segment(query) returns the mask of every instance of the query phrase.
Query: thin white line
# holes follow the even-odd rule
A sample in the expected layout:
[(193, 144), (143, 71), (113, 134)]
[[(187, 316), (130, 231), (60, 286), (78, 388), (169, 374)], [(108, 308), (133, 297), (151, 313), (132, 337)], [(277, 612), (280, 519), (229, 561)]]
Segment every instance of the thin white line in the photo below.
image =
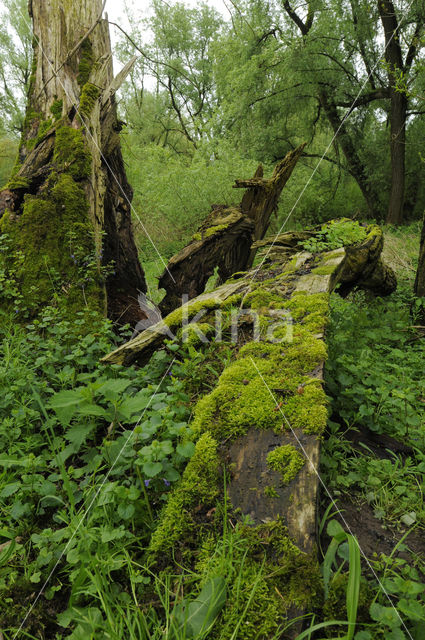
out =
[(350, 106), (347, 110), (337, 130), (334, 134), (331, 140), (303, 188), (299, 194), (295, 203), (281, 226), (268, 250), (259, 265), (254, 272), (251, 280), (253, 280), (262, 266), (276, 242), (277, 238), (284, 228), (291, 217), (296, 207), (319, 167), (325, 156), (331, 147), (338, 135), (340, 130), (353, 111), (353, 106), (361, 94), (370, 78), (375, 70), (381, 62), (389, 45), (402, 25), (408, 10), (409, 10), (415, 0), (412, 0), (401, 20), (399, 22), (396, 30), (395, 30), (386, 44), (384, 49), (378, 60), (371, 69)]
[(314, 465), (303, 445), (293, 429), (281, 407), (257, 366), (251, 355), (250, 357), (251, 361), (261, 379), (275, 403), (276, 407), (280, 412), (291, 432), (309, 463), (314, 472), (317, 476), (320, 483), (325, 490), (331, 502), (338, 512), (345, 526), (356, 542), (360, 552), (374, 576), (383, 592), (396, 612), (410, 639), (414, 640), (401, 617), (390, 596), (386, 590), (368, 559), (362, 549), (356, 536), (354, 536), (350, 527), (338, 507), (333, 497), (322, 479), (318, 470)]
[[(117, 184), (122, 194), (130, 207), (131, 212), (134, 214), (159, 257), (166, 270), (174, 282), (176, 281), (170, 272), (164, 260), (140, 218), (134, 208), (117, 177), (111, 168), (95, 139), (86, 125), (84, 117), (80, 113), (78, 107), (72, 101), (59, 75), (47, 55), (46, 55), (39, 39), (35, 38), (42, 54), (47, 61), (52, 70), (53, 75), (50, 79), (56, 77), (60, 84), (65, 94), (73, 105), (81, 121), (86, 132), (93, 142), (100, 154), (102, 160)], [(17, 8), (28, 28), (33, 31), (31, 24), (24, 15), (18, 5), (16, 5)]]
[(55, 571), (61, 560), (78, 531), (81, 525), (89, 512), (123, 452), (134, 435), (134, 430), (139, 424), (157, 393), (162, 383), (172, 366), (176, 358), (174, 358), (167, 369), (150, 398), (148, 403), (119, 452), (112, 465), (108, 471), (90, 503), (81, 517), (76, 528), (67, 543), (36, 597), (24, 617), (19, 628), (14, 636), (12, 640), (15, 640), (22, 629), (31, 612), (41, 596)]

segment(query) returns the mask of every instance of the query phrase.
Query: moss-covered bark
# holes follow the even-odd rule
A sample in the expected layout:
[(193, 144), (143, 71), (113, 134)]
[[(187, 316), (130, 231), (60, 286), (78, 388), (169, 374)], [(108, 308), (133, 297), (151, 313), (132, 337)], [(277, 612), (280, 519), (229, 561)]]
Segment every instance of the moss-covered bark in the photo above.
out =
[[(391, 272), (381, 263), (382, 233), (374, 224), (367, 227), (343, 221), (305, 232), (282, 235), (273, 246), (269, 240), (260, 244), (269, 254), (259, 268), (230, 280), (210, 294), (204, 294), (171, 313), (156, 327), (151, 328), (106, 358), (110, 362), (130, 363), (140, 356), (142, 360), (164, 340), (163, 329), (167, 326), (177, 333), (184, 319), (195, 318), (203, 309), (202, 325), (209, 325), (208, 337), (214, 340), (216, 310), (222, 317), (221, 337), (233, 350), (233, 360), (222, 372), (214, 389), (197, 402), (191, 426), (197, 440), (195, 453), (163, 511), (148, 550), (149, 565), (156, 573), (177, 574), (184, 568), (198, 576), (200, 588), (210, 576), (220, 575), (227, 582), (227, 601), (210, 635), (218, 640), (234, 638), (267, 640), (283, 630), (288, 620), (314, 610), (322, 601), (322, 588), (316, 553), (316, 509), (319, 480), (317, 474), (321, 439), (327, 420), (327, 402), (322, 383), (322, 369), (327, 356), (324, 334), (329, 308), (329, 293), (339, 283), (352, 287), (358, 285), (389, 293), (394, 282)], [(233, 342), (231, 322), (238, 313), (243, 329)], [(282, 637), (295, 638), (300, 631), (300, 624), (293, 624)], [(220, 561), (220, 551), (224, 548), (230, 559), (225, 563)], [(254, 318), (258, 326), (258, 335), (254, 330)]]
[(65, 2), (57, 0), (32, 0), (29, 5), (34, 27), (34, 58), (25, 120), (17, 163), (12, 177), (0, 193), (0, 233), (4, 234), (3, 246), (7, 246), (2, 265), (8, 277), (13, 278), (22, 295), (20, 308), (33, 315), (45, 304), (60, 303), (74, 312), (77, 307), (90, 306), (115, 318), (136, 323), (142, 316), (137, 304), (138, 290), (147, 290), (132, 234), (130, 207), (132, 192), (127, 182), (120, 150), (114, 93), (117, 87), (112, 74), (111, 50), (107, 23), (101, 16), (102, 0)]

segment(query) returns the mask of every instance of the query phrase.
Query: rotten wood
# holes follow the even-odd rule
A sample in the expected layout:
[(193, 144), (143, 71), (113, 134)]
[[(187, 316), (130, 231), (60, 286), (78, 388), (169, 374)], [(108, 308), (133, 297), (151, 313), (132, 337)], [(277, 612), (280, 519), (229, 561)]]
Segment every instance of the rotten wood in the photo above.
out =
[[(91, 156), (91, 174), (77, 180), (79, 186), (83, 187), (88, 204), (88, 217), (94, 232), (94, 251), (98, 260), (99, 271), (106, 265), (114, 264), (101, 295), (105, 301), (104, 308), (110, 318), (135, 325), (144, 316), (137, 303), (137, 297), (140, 291), (146, 292), (146, 284), (133, 236), (131, 217), (132, 190), (126, 177), (120, 144), (115, 92), (131, 68), (134, 59), (114, 78), (108, 20), (102, 18), (105, 0), (77, 0), (65, 3), (59, 0), (31, 0), (29, 6), (34, 32), (34, 67), (28, 99), (26, 120), (19, 150), (19, 167), (6, 191), (0, 194), (0, 217), (7, 209), (12, 214), (10, 220), (19, 223), (24, 207), (25, 194), (46, 199), (50, 197), (53, 172), (59, 170), (55, 164), (55, 147), (58, 130), (66, 127), (82, 131), (84, 143)], [(51, 258), (54, 269), (58, 260), (50, 256), (48, 247), (39, 247)], [(60, 247), (63, 256), (71, 252), (65, 247)], [(40, 272), (39, 278), (49, 276)], [(58, 229), (62, 223), (58, 215)], [(59, 174), (67, 168), (60, 167)]]
[(235, 272), (247, 270), (251, 267), (256, 253), (256, 247), (251, 244), (263, 238), (269, 226), (271, 217), (276, 210), (281, 193), (306, 145), (302, 144), (296, 149), (290, 152), (275, 167), (270, 179), (263, 178), (263, 169), (260, 164), (251, 180), (236, 180), (234, 187), (247, 189), (239, 206), (216, 205), (195, 234), (190, 243), (171, 259), (159, 280), (159, 287), (165, 289), (166, 294), (159, 306), (163, 314), (167, 314), (180, 305), (184, 295), (191, 299), (202, 293), (208, 280), (214, 274), (214, 268), (218, 269), (219, 282), (223, 282)]

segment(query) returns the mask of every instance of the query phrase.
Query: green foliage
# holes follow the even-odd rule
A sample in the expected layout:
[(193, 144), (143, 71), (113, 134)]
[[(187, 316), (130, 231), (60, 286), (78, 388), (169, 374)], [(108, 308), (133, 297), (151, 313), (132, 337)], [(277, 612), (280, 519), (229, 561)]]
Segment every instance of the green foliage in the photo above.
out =
[(332, 322), (329, 329), (328, 340), (330, 358), (327, 367), (327, 385), (332, 398), (333, 412), (341, 417), (350, 426), (360, 423), (373, 431), (386, 433), (402, 439), (423, 443), (423, 421), (421, 417), (422, 401), (425, 391), (421, 367), (422, 357), (422, 347), (420, 341), (416, 341), (407, 303), (413, 298), (408, 292), (401, 290), (390, 298), (382, 299), (378, 298), (365, 302), (362, 294), (358, 294), (355, 300), (343, 300), (335, 295), (332, 299)]
[[(0, 458), (0, 516), (4, 524), (0, 534), (0, 541), (24, 536), (21, 544), (10, 544), (8, 553), (14, 558), (14, 570), (0, 568), (1, 627), (4, 631), (13, 628), (22, 612), (15, 594), (21, 581), (25, 581), (24, 594), (37, 590), (59, 557), (64, 554), (60, 573), (49, 585), (45, 597), (50, 600), (62, 589), (68, 592), (69, 608), (61, 622), (75, 626), (75, 635), (82, 619), (97, 620), (98, 629), (105, 624), (104, 613), (89, 614), (90, 609), (96, 608), (96, 589), (101, 582), (104, 597), (116, 606), (131, 607), (130, 601), (114, 598), (130, 574), (134, 579), (135, 588), (140, 589), (149, 577), (136, 581), (133, 565), (142, 541), (148, 539), (152, 519), (168, 494), (168, 487), (178, 479), (181, 467), (193, 452), (188, 424), (188, 399), (178, 378), (166, 375), (171, 360), (163, 351), (158, 354), (147, 369), (108, 368), (99, 364), (100, 356), (111, 349), (115, 338), (109, 323), (95, 312), (78, 312), (73, 320), (65, 318), (60, 308), (47, 308), (35, 321), (22, 328), (5, 317), (2, 325), (1, 364), (0, 446), (4, 453)], [(47, 624), (42, 609), (36, 607), (29, 621), (29, 631)]]
[(338, 220), (322, 225), (321, 229), (315, 234), (315, 237), (301, 243), (302, 248), (313, 253), (317, 253), (323, 251), (327, 251), (358, 243), (365, 239), (367, 230), (356, 222), (349, 220)]

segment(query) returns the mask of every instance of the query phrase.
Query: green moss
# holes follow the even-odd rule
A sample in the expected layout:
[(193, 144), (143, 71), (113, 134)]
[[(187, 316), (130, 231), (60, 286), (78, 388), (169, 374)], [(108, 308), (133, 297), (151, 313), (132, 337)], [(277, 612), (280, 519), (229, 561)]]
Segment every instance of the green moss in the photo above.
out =
[[(347, 619), (346, 597), (348, 585), (348, 573), (343, 573), (335, 576), (330, 584), (328, 597), (324, 603), (323, 610), (325, 620), (343, 620)], [(362, 576), (360, 585), (358, 606), (357, 615), (357, 622), (370, 622), (369, 608), (374, 596), (373, 592), (366, 581)]]
[[(244, 539), (233, 546), (234, 562), (236, 570), (229, 580), (227, 603), (211, 633), (211, 638), (218, 640), (229, 640), (236, 637), (240, 640), (265, 639), (279, 636), (294, 606), (311, 610), (322, 601), (322, 584), (317, 560), (308, 555), (301, 553), (291, 540), (280, 519), (268, 524), (249, 528), (243, 527), (239, 530)], [(212, 575), (215, 569), (210, 563), (207, 567)]]
[(62, 126), (57, 129), (56, 133), (55, 146), (53, 160), (57, 167), (67, 171), (75, 180), (83, 180), (91, 175), (91, 156), (87, 148), (87, 145), (82, 131), (68, 126)]
[(74, 244), (78, 246), (81, 253), (88, 255), (92, 254), (94, 250), (93, 234), (88, 219), (88, 205), (84, 191), (73, 179), (70, 175), (63, 174), (59, 176), (52, 175), (42, 196), (25, 195), (22, 213), (17, 220), (11, 218), (10, 213), (6, 213), (0, 221), (0, 233), (7, 233), (12, 243), (13, 249), (7, 259), (7, 268), (13, 273), (19, 285), (26, 307), (30, 310), (35, 310), (46, 304), (51, 304), (59, 295), (62, 299), (65, 307), (74, 312), (86, 306), (96, 310), (103, 310), (103, 289), (97, 282), (88, 283), (84, 295), (80, 285), (78, 267), (73, 260), (71, 248), (67, 251), (67, 238), (72, 234)]
[(191, 323), (186, 326), (177, 333), (177, 337), (185, 342), (189, 345), (197, 345), (204, 342), (203, 337), (207, 338), (211, 333), (215, 331), (215, 326), (206, 322), (201, 323)]
[(285, 445), (276, 448), (267, 455), (267, 464), (271, 469), (280, 472), (283, 484), (286, 485), (297, 476), (300, 469), (304, 466), (305, 460), (304, 456), (292, 445)]
[(274, 486), (266, 486), (264, 489), (264, 494), (268, 497), (272, 498), (276, 498), (280, 496), (279, 495)]
[(329, 265), (325, 266), (320, 266), (313, 269), (312, 272), (316, 275), (331, 275), (335, 270), (335, 265)]
[(252, 292), (246, 295), (244, 299), (244, 308), (250, 308), (258, 310), (279, 309), (283, 309), (285, 305), (285, 302), (281, 293), (271, 291), (266, 288), (266, 282), (262, 286), (257, 288)]
[(29, 188), (30, 184), (29, 179), (25, 177), (21, 176), (16, 176), (11, 178), (4, 188), (13, 190), (14, 189), (22, 189), (26, 190)]
[(91, 114), (96, 103), (96, 102), (101, 94), (101, 90), (96, 86), (92, 84), (87, 82), (82, 88), (80, 99), (79, 111), (81, 115), (88, 118)]
[(63, 104), (63, 100), (61, 99), (56, 99), (50, 108), (50, 111), (56, 120), (59, 120), (62, 116)]
[(283, 399), (285, 415), (293, 428), (300, 427), (307, 433), (323, 433), (327, 419), (327, 399), (319, 380), (308, 375), (327, 357), (326, 348), (322, 340), (317, 339), (314, 334), (323, 329), (328, 309), (328, 294), (307, 295), (301, 292), (284, 302), (277, 294), (255, 291), (244, 299), (254, 308), (260, 306), (260, 313), (267, 313), (269, 306), (285, 307), (298, 322), (293, 328), (292, 341), (283, 343), (279, 339), (285, 340), (288, 328), (285, 320), (281, 328), (274, 331), (272, 338), (278, 342), (250, 341), (239, 350), (237, 359), (222, 373), (215, 389), (199, 401), (195, 409), (193, 427), (196, 432), (210, 431), (218, 439), (234, 438), (245, 433), (252, 427), (279, 431), (288, 428), (268, 389), (279, 389), (275, 394), (278, 401)]
[(182, 327), (184, 320), (190, 320), (204, 309), (207, 310), (211, 310), (219, 308), (221, 304), (219, 300), (212, 295), (211, 298), (206, 298), (208, 299), (190, 301), (169, 314), (164, 319), (165, 324), (171, 329), (179, 327)]
[(218, 224), (211, 227), (205, 230), (204, 235), (204, 237), (210, 237), (223, 230), (229, 227), (229, 223), (225, 223), (223, 224)]
[(80, 49), (80, 59), (78, 69), (78, 73), (77, 80), (78, 84), (82, 87), (89, 81), (90, 74), (92, 70), (94, 63), (94, 58), (93, 49), (89, 38), (86, 38), (83, 42)]
[(217, 442), (207, 433), (201, 436), (196, 445), (195, 452), (184, 471), (181, 481), (172, 494), (165, 508), (159, 525), (152, 536), (148, 553), (154, 554), (171, 548), (179, 540), (186, 540), (192, 543), (200, 533), (200, 528), (195, 519), (194, 509), (202, 507), (207, 510), (215, 506), (215, 502), (219, 495), (219, 458), (217, 452)]

